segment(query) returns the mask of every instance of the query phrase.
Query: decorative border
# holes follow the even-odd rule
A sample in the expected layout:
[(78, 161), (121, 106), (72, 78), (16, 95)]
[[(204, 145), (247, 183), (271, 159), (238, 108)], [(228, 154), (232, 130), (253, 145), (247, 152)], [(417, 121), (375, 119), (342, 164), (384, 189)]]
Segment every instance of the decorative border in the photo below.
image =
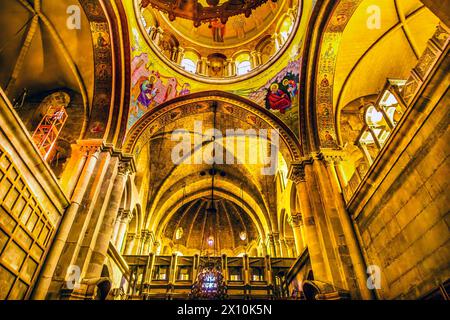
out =
[(338, 147), (335, 121), (335, 112), (333, 104), (333, 88), (338, 51), (342, 38), (343, 33), (348, 23), (362, 0), (341, 0), (336, 6), (328, 21), (321, 40), (320, 39), (319, 57), (317, 65), (317, 74), (315, 88), (316, 101), (315, 102), (317, 123), (320, 145), (323, 148), (334, 148)]
[(298, 161), (302, 155), (300, 142), (295, 135), (283, 122), (270, 112), (241, 97), (236, 96), (228, 93), (216, 91), (198, 93), (187, 96), (176, 98), (159, 106), (155, 110), (144, 115), (129, 131), (126, 142), (124, 144), (124, 151), (131, 154), (138, 152), (143, 145), (161, 128), (181, 118), (195, 114), (206, 112), (210, 112), (210, 101), (219, 101), (218, 111), (235, 117), (259, 128), (273, 128), (277, 130), (288, 148), (289, 154), (292, 161)]

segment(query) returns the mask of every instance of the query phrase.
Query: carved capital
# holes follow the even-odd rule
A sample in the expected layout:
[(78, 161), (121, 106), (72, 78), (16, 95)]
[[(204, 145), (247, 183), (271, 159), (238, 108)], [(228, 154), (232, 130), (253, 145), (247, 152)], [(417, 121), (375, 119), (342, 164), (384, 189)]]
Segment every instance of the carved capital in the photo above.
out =
[(303, 163), (293, 163), (295, 164), (291, 164), (288, 174), (288, 179), (292, 181), (296, 184), (300, 184), (301, 182), (305, 182), (306, 180), (305, 172), (305, 168)]
[(129, 175), (132, 171), (131, 165), (130, 162), (120, 161), (118, 167), (118, 174), (121, 175), (125, 176)]
[(117, 221), (121, 222), (125, 222), (127, 223), (131, 221), (133, 217), (133, 215), (130, 211), (130, 210), (119, 209), (117, 216)]
[(294, 214), (289, 217), (288, 221), (293, 228), (295, 228), (299, 227), (303, 225), (303, 218), (301, 214), (299, 213), (295, 214)]
[(78, 142), (77, 140), (77, 145), (82, 153), (85, 153), (87, 157), (91, 156), (96, 153), (101, 151), (103, 146), (103, 141), (101, 140), (79, 140)]

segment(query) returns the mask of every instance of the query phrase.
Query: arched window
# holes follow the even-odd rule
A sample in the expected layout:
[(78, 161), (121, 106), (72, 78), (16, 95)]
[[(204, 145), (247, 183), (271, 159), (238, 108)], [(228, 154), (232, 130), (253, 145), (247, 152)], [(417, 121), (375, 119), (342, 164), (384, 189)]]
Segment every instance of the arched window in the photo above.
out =
[(251, 71), (252, 67), (251, 61), (249, 53), (242, 53), (238, 55), (237, 55), (235, 59), (236, 67), (236, 72), (238, 76), (244, 75)]
[(280, 28), (279, 34), (280, 34), (283, 44), (287, 41), (289, 37), (293, 30), (294, 24), (294, 23), (293, 19), (289, 16), (285, 18)]
[(239, 63), (238, 62), (237, 69), (237, 75), (242, 75), (246, 74), (251, 71), (251, 62), (247, 60), (246, 60)]
[(197, 69), (196, 63), (192, 60), (188, 58), (184, 58), (181, 62), (181, 66), (187, 71), (192, 73), (196, 73)]

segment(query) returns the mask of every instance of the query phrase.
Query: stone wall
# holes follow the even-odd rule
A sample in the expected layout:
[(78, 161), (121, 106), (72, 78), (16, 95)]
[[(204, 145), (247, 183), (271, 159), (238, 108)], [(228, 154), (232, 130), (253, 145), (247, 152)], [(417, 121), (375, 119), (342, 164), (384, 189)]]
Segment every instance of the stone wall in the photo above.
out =
[(450, 194), (448, 190), (450, 173), (449, 158), (450, 148), (449, 144), (450, 94), (448, 88), (449, 57), (447, 55), (420, 93), (418, 99), (410, 106), (409, 110), (364, 180), (357, 196), (349, 203), (348, 208), (354, 217), (367, 265), (378, 265), (381, 269), (381, 289), (376, 291), (380, 299), (413, 299), (420, 298), (450, 277)]

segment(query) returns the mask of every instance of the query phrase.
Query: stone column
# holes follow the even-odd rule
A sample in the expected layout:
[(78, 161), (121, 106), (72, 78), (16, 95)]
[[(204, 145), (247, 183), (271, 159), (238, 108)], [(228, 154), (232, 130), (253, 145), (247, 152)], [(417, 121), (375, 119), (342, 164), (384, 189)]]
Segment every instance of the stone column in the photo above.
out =
[(208, 58), (206, 57), (201, 57), (199, 61), (198, 62), (198, 73), (201, 75), (207, 76), (208, 74)]
[(270, 256), (273, 257), (277, 257), (277, 252), (275, 244), (275, 240), (273, 234), (269, 234), (267, 238), (268, 246), (270, 249)]
[(280, 257), (290, 257), (290, 256), (286, 241), (285, 239), (281, 239), (279, 240), (280, 246)]
[(95, 279), (100, 277), (101, 273), (106, 257), (113, 230), (113, 223), (118, 211), (128, 176), (132, 169), (130, 162), (121, 162), (119, 165), (118, 172), (114, 181), (114, 184), (108, 204), (108, 206), (101, 224), (100, 231), (95, 245), (92, 254), (91, 258), (85, 278), (86, 279)]
[(160, 253), (161, 247), (161, 243), (157, 241), (155, 242), (153, 242), (153, 246), (152, 251), (153, 252), (157, 255), (161, 254)]
[(289, 253), (290, 251), (290, 257), (291, 257), (295, 258), (301, 254), (301, 251), (300, 254), (297, 254), (296, 251), (295, 239), (286, 239), (285, 241), (288, 251)]
[(278, 51), (281, 47), (282, 43), (281, 43), (279, 34), (278, 33), (274, 33), (272, 37), (273, 40), (275, 45), (275, 50)]
[(268, 252), (267, 254), (267, 249), (266, 244), (265, 244), (263, 239), (258, 236), (258, 245), (260, 248), (261, 255), (264, 257), (267, 256)]
[(178, 65), (179, 63), (179, 66), (184, 58), (185, 53), (185, 49), (181, 47), (179, 47), (177, 48), (176, 61)]
[(311, 207), (305, 172), (305, 162), (292, 164), (289, 173), (289, 179), (295, 183), (297, 192), (299, 198), (301, 214), (303, 218), (305, 235), (305, 243), (308, 249), (312, 267), (314, 274), (314, 279), (325, 282), (329, 282), (325, 264), (320, 243), (320, 239), (316, 227), (316, 222)]
[(336, 167), (339, 166), (343, 158), (341, 154), (336, 152), (330, 154), (322, 153), (322, 156), (327, 163), (327, 170), (337, 205), (339, 217), (344, 235), (346, 244), (349, 250), (350, 256), (361, 295), (363, 299), (373, 299), (374, 297), (372, 292), (367, 287), (366, 283), (367, 279), (366, 266), (362, 255), (361, 248), (359, 245), (350, 214), (346, 210), (343, 196), (339, 181)]
[(253, 51), (250, 53), (252, 66), (253, 69), (256, 68), (261, 65), (261, 53), (257, 51)]
[(118, 252), (122, 252), (121, 251), (126, 234), (127, 228), (129, 223), (132, 219), (133, 218), (133, 214), (128, 210), (124, 210), (118, 215), (120, 215), (119, 220), (119, 224), (118, 235), (114, 244)]
[(147, 255), (151, 252), (153, 252), (152, 249), (153, 249), (152, 246), (153, 243), (152, 238), (152, 234), (150, 231), (146, 230), (142, 230), (141, 233), (142, 244), (142, 248), (141, 255)]
[(152, 27), (149, 27), (147, 31), (149, 36), (151, 40), (154, 40), (155, 33), (156, 31), (156, 27), (154, 26), (150, 26)]
[(162, 34), (163, 36), (164, 30), (162, 28), (158, 27), (155, 31), (154, 34), (154, 38), (153, 40), (156, 46), (159, 46), (161, 42)]
[(305, 247), (305, 242), (304, 242), (302, 229), (303, 227), (303, 222), (302, 217), (300, 213), (296, 213), (289, 218), (289, 222), (293, 230), (295, 244), (295, 248), (298, 256), (302, 253)]
[[(59, 261), (78, 211), (87, 189), (88, 184), (96, 166), (101, 150), (100, 146), (96, 145), (84, 145), (81, 147), (84, 154), (85, 159), (83, 160), (84, 166), (77, 183), (71, 199), (71, 204), (66, 211), (63, 217), (54, 239), (50, 250), (47, 256), (39, 278), (35, 286), (31, 299), (36, 300), (42, 300), (46, 299), (46, 296), (56, 270)], [(60, 270), (60, 273), (65, 274), (64, 270)]]
[(249, 265), (249, 258), (247, 254), (246, 254), (242, 257), (243, 259), (243, 273), (244, 279), (243, 279), (245, 284), (248, 285), (250, 284), (251, 279)]
[(127, 235), (127, 239), (125, 247), (124, 255), (133, 255), (133, 253), (137, 238), (135, 233), (130, 233)]
[(119, 210), (115, 219), (114, 224), (113, 230), (111, 238), (111, 242), (114, 244), (116, 244), (118, 238), (121, 221), (121, 217), (123, 213), (123, 209), (119, 209)]
[(368, 129), (375, 143), (376, 147), (380, 150), (382, 149), (382, 146), (373, 128), (369, 126)]
[(226, 74), (228, 77), (232, 77), (236, 75), (236, 66), (235, 62), (232, 58), (228, 58), (226, 61)]

